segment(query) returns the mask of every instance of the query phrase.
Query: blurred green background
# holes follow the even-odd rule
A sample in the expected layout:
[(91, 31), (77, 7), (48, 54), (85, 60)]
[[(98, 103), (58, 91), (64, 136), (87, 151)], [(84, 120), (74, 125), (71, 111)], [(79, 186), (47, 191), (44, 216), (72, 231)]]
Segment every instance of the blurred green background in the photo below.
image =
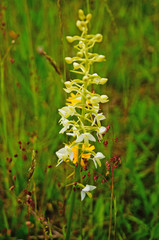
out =
[[(46, 0), (1, 0), (0, 5), (0, 120), (0, 239), (28, 239), (28, 223), (31, 239), (49, 239), (45, 230), (45, 221), (40, 220), (41, 213), (46, 219), (50, 219), (48, 223), (53, 232), (55, 238), (62, 239), (67, 219), (70, 200), (70, 188), (63, 187), (66, 182), (67, 170), (63, 165), (56, 168), (57, 159), (55, 153), (67, 140), (65, 136), (57, 134), (61, 128), (58, 123), (59, 117), (58, 111), (65, 103), (66, 95), (63, 90), (65, 80), (75, 77), (64, 63), (64, 56), (74, 56), (75, 52), (71, 44), (67, 43), (65, 39), (66, 35), (75, 35), (80, 34), (75, 24), (78, 17), (78, 8), (83, 9), (86, 14), (89, 10), (93, 15), (90, 27), (90, 33), (102, 33), (104, 42), (95, 46), (93, 51), (105, 55), (108, 61), (95, 65), (94, 69), (100, 76), (109, 78), (107, 85), (103, 87), (97, 86), (96, 90), (101, 94), (108, 94), (110, 102), (101, 107), (107, 117), (105, 125), (112, 123), (115, 135), (118, 139), (116, 146), (116, 154), (121, 157), (122, 162), (121, 167), (114, 172), (114, 193), (116, 197), (117, 211), (117, 224), (116, 239), (155, 240), (159, 239), (159, 156), (158, 152), (159, 126), (159, 91), (158, 70), (159, 60), (158, 56), (159, 42), (159, 0), (124, 0), (120, 1), (106, 0), (79, 1), (75, 0), (64, 1)], [(93, 201), (87, 198), (83, 204), (83, 225), (84, 239), (108, 239), (110, 193), (109, 188), (99, 181), (98, 188), (94, 194)], [(73, 228), (72, 239), (79, 239), (78, 206), (81, 200), (77, 198), (73, 219)], [(26, 201), (25, 189), (31, 192), (35, 211), (37, 215), (30, 211)], [(45, 56), (38, 53), (42, 49), (53, 59), (60, 70), (62, 77), (58, 74)], [(33, 149), (37, 150), (35, 161), (31, 159)], [(34, 173), (28, 185), (28, 170), (30, 175), (34, 169)], [(115, 239), (114, 231), (112, 226), (112, 239)]]

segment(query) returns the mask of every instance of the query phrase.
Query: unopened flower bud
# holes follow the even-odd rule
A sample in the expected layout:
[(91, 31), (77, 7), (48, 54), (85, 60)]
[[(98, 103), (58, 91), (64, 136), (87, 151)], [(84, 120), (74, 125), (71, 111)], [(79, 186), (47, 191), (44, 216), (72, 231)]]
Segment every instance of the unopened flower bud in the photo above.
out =
[(77, 52), (77, 56), (81, 58), (83, 57), (83, 53), (81, 52)]
[(81, 21), (79, 20), (77, 20), (76, 25), (80, 30), (81, 27)]
[(101, 95), (100, 100), (101, 98), (101, 103), (104, 103), (108, 101), (108, 96), (106, 95)]
[(82, 41), (79, 42), (79, 47), (82, 48), (86, 47), (85, 46), (84, 42)]
[(102, 179), (101, 183), (104, 184), (105, 183), (105, 179)]
[(73, 61), (71, 57), (65, 57), (65, 60), (67, 64), (71, 64)]
[(87, 81), (88, 80), (88, 76), (84, 76), (83, 79), (83, 81)]
[(95, 38), (96, 40), (96, 42), (101, 42), (103, 38), (104, 37), (100, 34), (96, 34)]
[(72, 85), (73, 84), (69, 81), (67, 81), (63, 84), (65, 84), (66, 88), (70, 88)]
[(105, 56), (103, 55), (99, 55), (96, 60), (97, 62), (101, 62), (105, 60)]
[(91, 20), (92, 16), (93, 15), (89, 13), (90, 14), (87, 14), (86, 18), (89, 22)]
[(107, 171), (106, 174), (107, 177), (109, 175), (109, 171)]
[(84, 20), (85, 18), (85, 17), (84, 13), (82, 9), (79, 9), (79, 12), (78, 12), (80, 20)]
[(87, 25), (85, 21), (81, 21), (81, 27), (85, 27)]
[(101, 77), (100, 84), (104, 85), (108, 80), (107, 78), (102, 78)]
[(69, 36), (67, 36), (66, 39), (69, 43), (72, 43), (74, 41), (73, 37)]
[(78, 70), (80, 66), (81, 65), (76, 62), (75, 63), (74, 61), (73, 66), (76, 71), (77, 68)]

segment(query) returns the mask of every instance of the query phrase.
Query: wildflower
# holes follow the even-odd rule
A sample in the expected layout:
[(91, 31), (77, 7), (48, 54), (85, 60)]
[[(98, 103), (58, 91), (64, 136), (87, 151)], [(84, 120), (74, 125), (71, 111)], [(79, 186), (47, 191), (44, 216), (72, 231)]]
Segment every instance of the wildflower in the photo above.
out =
[(71, 114), (71, 116), (74, 115), (75, 111), (74, 107), (70, 106), (66, 107), (64, 107), (60, 109), (59, 110), (61, 116), (65, 118), (68, 118)]
[(70, 124), (71, 126), (70, 121), (63, 117), (60, 121), (61, 123), (61, 125), (62, 123), (64, 127), (63, 127), (59, 133), (64, 133), (68, 128), (69, 130)]
[(73, 161), (73, 152), (71, 148), (67, 146), (65, 146), (65, 147), (60, 149), (60, 150), (56, 152), (57, 157), (58, 155), (59, 161), (57, 165), (57, 167), (60, 163), (69, 159), (72, 161)]
[(105, 157), (101, 152), (97, 152), (97, 154), (93, 157), (93, 161), (95, 165), (96, 169), (97, 167), (97, 162), (98, 164), (101, 168), (101, 164), (100, 159), (106, 158)]
[(106, 131), (106, 128), (102, 126), (100, 128), (99, 127), (97, 131), (98, 135), (102, 136), (101, 135)]
[(96, 140), (92, 134), (88, 133), (85, 133), (81, 134), (78, 138), (77, 136), (76, 142), (82, 142), (84, 140), (85, 145), (88, 146), (89, 144), (89, 140), (92, 141), (94, 141), (95, 143)]
[(95, 186), (89, 185), (85, 185), (87, 186), (83, 188), (81, 192), (81, 201), (83, 201), (86, 195), (87, 194), (91, 199), (92, 195), (92, 194), (89, 192), (95, 189), (97, 187)]
[(77, 138), (80, 134), (77, 128), (75, 126), (72, 128), (72, 132), (68, 132), (65, 134), (75, 137), (77, 136)]

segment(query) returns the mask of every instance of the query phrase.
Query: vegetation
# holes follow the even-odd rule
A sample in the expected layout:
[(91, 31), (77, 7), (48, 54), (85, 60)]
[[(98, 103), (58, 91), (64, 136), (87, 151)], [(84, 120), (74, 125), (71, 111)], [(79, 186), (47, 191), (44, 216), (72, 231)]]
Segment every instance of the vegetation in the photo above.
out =
[[(65, 62), (65, 56), (74, 57), (76, 53), (71, 44), (66, 41), (66, 36), (72, 36), (81, 34), (75, 24), (78, 18), (78, 10), (83, 9), (86, 14), (90, 12), (92, 17), (89, 27), (91, 34), (103, 34), (103, 41), (93, 47), (93, 52), (106, 56), (106, 61), (95, 64), (92, 71), (109, 80), (106, 85), (94, 85), (93, 90), (101, 95), (109, 96), (109, 102), (100, 106), (107, 119), (101, 122), (107, 129), (102, 143), (95, 143), (96, 150), (103, 153), (106, 157), (102, 166), (91, 179), (91, 184), (98, 187), (92, 192), (93, 198), (86, 197), (81, 203), (80, 191), (77, 190), (71, 225), (71, 239), (116, 239), (155, 240), (159, 239), (159, 156), (158, 152), (159, 118), (159, 110), (158, 51), (159, 47), (158, 16), (159, 4), (157, 0), (124, 1), (92, 0), (83, 1), (72, 0), (68, 1), (56, 0), (33, 0), (1, 0), (0, 6), (0, 131), (0, 239), (65, 239), (72, 197), (71, 186), (66, 186), (71, 182), (67, 177), (71, 171), (64, 162), (56, 168), (57, 160), (56, 152), (69, 140), (67, 136), (59, 133), (62, 127), (59, 123), (60, 117), (57, 110), (64, 107), (67, 95), (63, 90), (64, 82), (75, 78), (76, 74), (70, 72), (71, 68)], [(118, 168), (106, 176), (106, 167), (105, 162), (116, 156), (122, 160)], [(113, 185), (113, 195), (111, 190)]]

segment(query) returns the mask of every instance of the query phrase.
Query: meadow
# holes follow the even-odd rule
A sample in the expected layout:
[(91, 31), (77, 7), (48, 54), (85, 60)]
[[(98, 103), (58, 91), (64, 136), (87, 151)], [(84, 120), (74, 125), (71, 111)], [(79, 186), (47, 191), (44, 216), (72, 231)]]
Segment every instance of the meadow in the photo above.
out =
[(67, 94), (63, 89), (65, 87), (64, 82), (75, 78), (76, 74), (71, 72), (71, 66), (65, 63), (65, 57), (75, 57), (75, 50), (72, 45), (66, 41), (66, 36), (78, 35), (79, 31), (76, 26), (79, 9), (83, 9), (86, 14), (91, 12), (92, 18), (88, 28), (91, 34), (103, 34), (103, 41), (93, 47), (93, 52), (106, 56), (106, 61), (95, 64), (92, 71), (109, 80), (105, 85), (95, 85), (93, 91), (109, 96), (109, 103), (102, 104), (101, 108), (106, 118), (102, 125), (111, 127), (104, 137), (105, 144), (98, 142), (94, 146), (106, 156), (103, 162), (117, 155), (121, 160), (121, 164), (113, 171), (113, 197), (109, 187), (112, 183), (112, 177), (104, 175), (107, 181), (103, 180), (103, 172), (107, 173), (105, 164), (98, 168), (99, 176), (90, 178), (91, 184), (99, 186), (93, 192), (93, 198), (86, 197), (82, 202), (77, 190), (71, 225), (71, 239), (98, 240), (114, 239), (119, 240), (159, 240), (159, 234), (159, 136), (159, 83), (158, 79), (159, 73), (158, 67), (159, 63), (159, 1), (133, 0), (114, 1), (110, 0), (71, 0), (67, 1), (61, 0), (0, 0), (0, 6), (0, 239), (28, 240), (35, 239), (67, 239), (66, 234), (69, 218), (71, 202), (72, 186), (68, 186), (71, 181), (71, 172), (66, 163), (57, 166), (57, 159), (56, 152), (70, 139), (66, 134), (58, 134), (62, 127), (59, 123), (60, 117), (58, 110), (65, 105)]

